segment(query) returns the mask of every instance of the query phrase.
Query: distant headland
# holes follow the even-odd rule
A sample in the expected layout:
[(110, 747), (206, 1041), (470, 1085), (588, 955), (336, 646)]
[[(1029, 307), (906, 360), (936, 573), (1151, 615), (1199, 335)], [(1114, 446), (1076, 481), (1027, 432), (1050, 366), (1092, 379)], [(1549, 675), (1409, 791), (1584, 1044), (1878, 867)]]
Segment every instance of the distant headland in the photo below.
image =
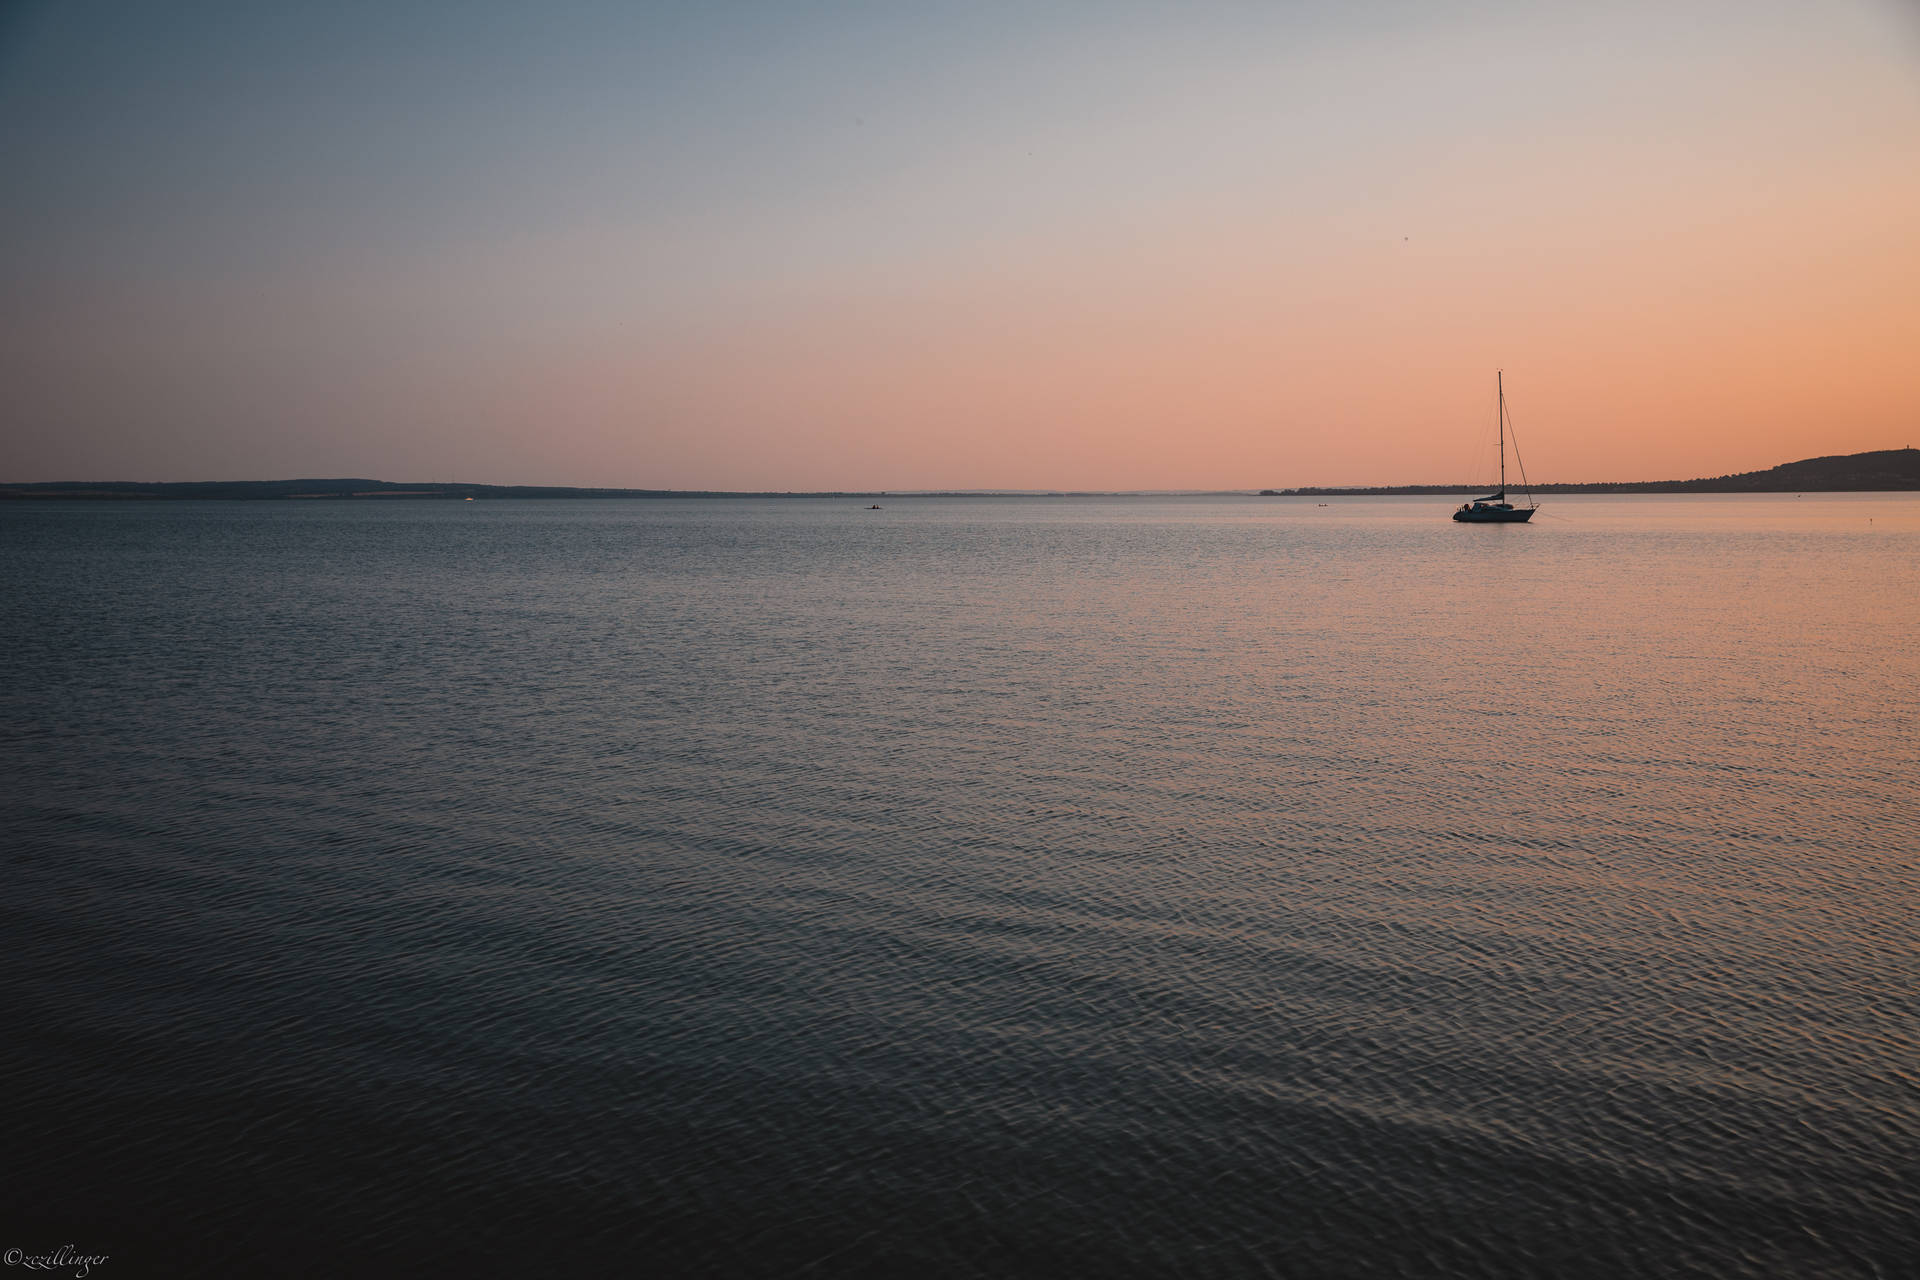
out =
[[(473, 484), (449, 482), (398, 483), (366, 479), (301, 479), (266, 481), (78, 482), (0, 483), (0, 499), (184, 500), (349, 499), (524, 499), (861, 498), (909, 496), (899, 491), (848, 491), (814, 492), (676, 490)], [(1908, 448), (1805, 459), (1761, 471), (1682, 481), (1547, 483), (1531, 486), (1535, 494), (1820, 492), (1920, 490), (1920, 449)], [(1410, 496), (1479, 493), (1486, 487), (1455, 484), (1262, 489), (1260, 496)], [(912, 491), (911, 497), (995, 496), (1016, 491)], [(1121, 496), (1115, 492), (1017, 491), (1022, 496)]]
[[(1622, 493), (1741, 493), (1881, 491), (1920, 490), (1920, 449), (1909, 448), (1820, 457), (1783, 464), (1767, 470), (1690, 480), (1631, 482), (1544, 483), (1530, 486), (1535, 494)], [(1445, 495), (1485, 492), (1486, 486), (1448, 484), (1350, 487), (1304, 487), (1262, 491), (1263, 496), (1332, 496)], [(1509, 489), (1520, 488), (1509, 479)]]

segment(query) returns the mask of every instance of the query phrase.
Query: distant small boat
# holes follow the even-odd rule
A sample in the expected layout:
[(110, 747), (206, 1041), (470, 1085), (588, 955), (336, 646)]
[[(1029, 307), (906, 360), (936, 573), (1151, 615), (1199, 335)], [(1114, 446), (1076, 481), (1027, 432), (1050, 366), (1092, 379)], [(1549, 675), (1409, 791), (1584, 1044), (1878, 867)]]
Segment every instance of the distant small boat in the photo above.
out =
[(871, 505), (866, 509), (871, 510), (882, 510), (883, 508), (877, 504), (873, 504), (875, 505)]
[[(1504, 400), (1503, 373), (1497, 373), (1498, 402), (1497, 415), (1500, 432), (1500, 479), (1498, 491), (1484, 498), (1475, 499), (1452, 512), (1452, 519), (1457, 522), (1482, 523), (1527, 522), (1538, 508), (1528, 487), (1528, 506), (1518, 508), (1506, 500), (1505, 444), (1509, 422)], [(1522, 463), (1523, 488), (1527, 487)], [(1516, 461), (1519, 456), (1516, 442)]]

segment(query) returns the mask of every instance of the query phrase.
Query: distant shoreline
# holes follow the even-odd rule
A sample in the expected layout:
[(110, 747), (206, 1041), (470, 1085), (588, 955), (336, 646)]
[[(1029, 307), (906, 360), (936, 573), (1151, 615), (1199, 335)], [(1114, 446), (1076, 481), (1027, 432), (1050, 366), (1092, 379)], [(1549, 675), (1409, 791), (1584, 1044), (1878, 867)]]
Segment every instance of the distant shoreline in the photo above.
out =
[[(1549, 483), (1527, 486), (1509, 483), (1509, 490), (1545, 494), (1856, 492), (1920, 490), (1920, 449), (1910, 448), (1821, 457), (1783, 464), (1767, 470), (1680, 481)], [(1262, 491), (1264, 496), (1429, 496), (1485, 493), (1488, 488), (1453, 484), (1343, 487), (1312, 486)]]
[[(1258, 490), (1168, 491), (945, 490), (883, 491), (714, 491), (384, 482), (370, 479), (305, 479), (272, 481), (74, 482), (0, 483), (0, 500), (65, 499), (95, 500), (462, 499), (597, 499), (620, 498), (664, 499), (793, 498), (822, 499), (1168, 496), (1176, 492), (1189, 496), (1331, 497), (1338, 496), (1437, 496), (1482, 494), (1489, 486), (1450, 484), (1363, 486), (1307, 486)], [(1653, 494), (1825, 492), (1890, 492), (1920, 490), (1920, 449), (1908, 448), (1801, 460), (1763, 471), (1684, 481), (1552, 483), (1508, 489), (1536, 494)]]

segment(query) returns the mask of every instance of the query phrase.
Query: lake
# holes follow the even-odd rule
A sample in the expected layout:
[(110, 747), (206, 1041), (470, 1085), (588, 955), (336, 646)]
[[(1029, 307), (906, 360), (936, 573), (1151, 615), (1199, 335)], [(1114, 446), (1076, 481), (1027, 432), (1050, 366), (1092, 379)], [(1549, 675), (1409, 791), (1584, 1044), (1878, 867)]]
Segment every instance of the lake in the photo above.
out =
[(0, 503), (0, 803), (8, 1246), (110, 1255), (93, 1275), (351, 1273), (1037, 1276), (1864, 1277), (1913, 1273), (1920, 1224), (1920, 495), (1550, 497), (1531, 526), (1454, 525), (1456, 499), (1054, 498)]

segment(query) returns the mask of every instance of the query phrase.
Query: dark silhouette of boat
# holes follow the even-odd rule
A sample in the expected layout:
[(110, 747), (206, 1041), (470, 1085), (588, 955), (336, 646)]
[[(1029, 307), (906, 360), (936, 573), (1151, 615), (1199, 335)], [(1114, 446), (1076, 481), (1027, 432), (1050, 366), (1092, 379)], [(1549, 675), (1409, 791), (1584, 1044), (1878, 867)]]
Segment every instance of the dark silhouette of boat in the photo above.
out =
[(1538, 508), (1526, 483), (1523, 463), (1521, 463), (1516, 441), (1516, 462), (1521, 464), (1522, 484), (1528, 495), (1528, 505), (1520, 507), (1508, 502), (1506, 489), (1505, 446), (1509, 423), (1504, 398), (1503, 373), (1497, 373), (1498, 403), (1497, 415), (1500, 431), (1500, 481), (1498, 491), (1486, 497), (1474, 499), (1453, 512), (1452, 519), (1457, 522), (1478, 523), (1519, 523), (1529, 521)]

